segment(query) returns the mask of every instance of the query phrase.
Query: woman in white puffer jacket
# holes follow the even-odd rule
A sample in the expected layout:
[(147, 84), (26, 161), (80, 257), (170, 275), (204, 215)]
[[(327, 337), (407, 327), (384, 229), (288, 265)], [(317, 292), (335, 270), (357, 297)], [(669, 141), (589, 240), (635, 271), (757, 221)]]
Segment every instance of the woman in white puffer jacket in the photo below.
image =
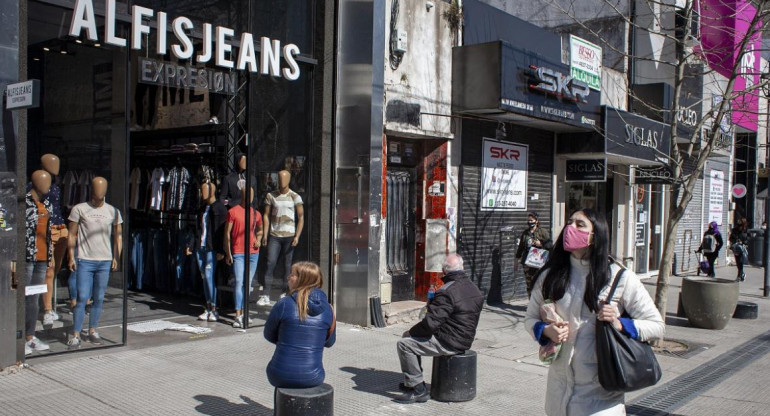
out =
[[(603, 304), (612, 282), (621, 267), (609, 261), (609, 238), (607, 222), (601, 214), (591, 209), (582, 209), (573, 213), (555, 244), (548, 261), (538, 277), (526, 313), (526, 328), (541, 345), (547, 344), (549, 340), (562, 345), (559, 355), (549, 367), (545, 411), (548, 416), (625, 415), (624, 393), (604, 390), (598, 380), (595, 332), (597, 319), (610, 322), (630, 337), (643, 341), (664, 337), (665, 325), (650, 296), (637, 276), (629, 271), (624, 272), (609, 306)], [(564, 322), (548, 324), (540, 319), (540, 308), (548, 300), (555, 302), (556, 310)], [(624, 311), (630, 318), (620, 318)]]

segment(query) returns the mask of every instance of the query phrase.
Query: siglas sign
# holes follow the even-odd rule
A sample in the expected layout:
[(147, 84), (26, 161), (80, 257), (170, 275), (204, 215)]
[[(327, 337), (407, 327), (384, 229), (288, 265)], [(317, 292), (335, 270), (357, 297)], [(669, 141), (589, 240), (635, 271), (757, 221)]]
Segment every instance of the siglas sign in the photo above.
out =
[(6, 92), (6, 109), (22, 109), (39, 107), (40, 84), (40, 80), (30, 80), (22, 82), (7, 85)]
[(670, 154), (671, 138), (671, 129), (669, 125), (655, 121), (639, 115), (608, 107), (604, 107), (604, 122), (606, 141), (606, 152), (612, 154), (635, 158), (644, 161), (657, 162), (662, 158), (666, 158)]
[(606, 158), (601, 159), (570, 159), (566, 160), (566, 169), (565, 182), (605, 182), (607, 175), (607, 167)]

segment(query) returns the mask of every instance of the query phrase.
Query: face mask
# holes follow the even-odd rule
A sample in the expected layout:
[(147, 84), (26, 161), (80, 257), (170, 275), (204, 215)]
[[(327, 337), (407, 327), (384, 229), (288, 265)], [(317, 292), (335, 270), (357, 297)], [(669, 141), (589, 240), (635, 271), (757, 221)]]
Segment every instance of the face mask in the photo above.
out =
[(579, 230), (575, 227), (569, 224), (564, 231), (563, 240), (564, 251), (570, 252), (584, 248), (590, 246), (589, 239), (591, 233), (589, 232)]
[(535, 227), (537, 223), (535, 222), (528, 222), (528, 224), (529, 228), (533, 228)]

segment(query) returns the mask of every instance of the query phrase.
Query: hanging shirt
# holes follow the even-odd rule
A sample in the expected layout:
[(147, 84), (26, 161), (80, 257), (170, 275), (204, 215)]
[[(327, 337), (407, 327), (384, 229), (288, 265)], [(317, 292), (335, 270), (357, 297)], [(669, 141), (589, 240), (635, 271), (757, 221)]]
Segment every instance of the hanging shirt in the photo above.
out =
[(277, 190), (267, 194), (265, 203), (271, 207), (270, 214), (270, 235), (278, 237), (293, 237), (296, 233), (296, 225), (295, 221), (296, 215), (296, 206), (303, 204), (302, 198), (295, 192), (290, 190), (286, 194), (282, 194)]
[(161, 210), (163, 205), (163, 190), (162, 188), (166, 181), (166, 174), (162, 168), (156, 168), (152, 173), (150, 181), (151, 186), (150, 209), (157, 210)]
[(78, 181), (75, 172), (69, 170), (64, 176), (62, 183), (63, 187), (62, 198), (61, 204), (68, 209), (69, 209), (77, 203), (76, 201), (77, 185)]
[(130, 190), (129, 207), (132, 209), (138, 209), (140, 205), (140, 190), (142, 183), (142, 172), (139, 168), (135, 168), (131, 171), (130, 178)]

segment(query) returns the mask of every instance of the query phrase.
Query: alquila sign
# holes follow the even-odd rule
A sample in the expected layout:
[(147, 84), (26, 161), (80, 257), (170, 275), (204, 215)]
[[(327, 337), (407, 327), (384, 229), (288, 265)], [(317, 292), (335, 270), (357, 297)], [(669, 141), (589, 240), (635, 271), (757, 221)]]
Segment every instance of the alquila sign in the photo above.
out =
[[(300, 77), (300, 69), (296, 58), (300, 53), (299, 47), (291, 43), (282, 45), (281, 41), (264, 37), (260, 37), (260, 55), (258, 61), (254, 36), (247, 32), (241, 33), (239, 50), (234, 54), (232, 40), (236, 37), (233, 29), (221, 26), (214, 27), (209, 23), (202, 24), (202, 49), (195, 54), (191, 34), (195, 27), (190, 17), (180, 16), (170, 20), (167, 13), (135, 5), (131, 9), (131, 26), (130, 47), (134, 50), (142, 50), (142, 36), (149, 35), (152, 29), (146, 22), (155, 18), (156, 36), (156, 53), (164, 57), (170, 53), (179, 60), (203, 64), (211, 62), (216, 66), (228, 70), (247, 71), (293, 81)], [(140, 81), (177, 87), (204, 88), (217, 92), (234, 93), (236, 85), (234, 72), (192, 67), (191, 65), (181, 65), (144, 58), (140, 63)], [(85, 38), (95, 42), (100, 41), (92, 0), (78, 0), (75, 5), (69, 31), (69, 36), (78, 37), (85, 33)], [(103, 43), (120, 47), (127, 47), (130, 40), (116, 35), (116, 0), (105, 0), (105, 10)], [(176, 41), (168, 40), (169, 26)]]

